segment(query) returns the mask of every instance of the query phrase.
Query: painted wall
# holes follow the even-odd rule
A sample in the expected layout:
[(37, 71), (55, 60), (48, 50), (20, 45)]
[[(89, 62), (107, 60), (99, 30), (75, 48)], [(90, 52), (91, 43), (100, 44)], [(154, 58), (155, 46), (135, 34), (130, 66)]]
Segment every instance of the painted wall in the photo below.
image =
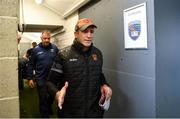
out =
[(61, 33), (56, 35), (57, 36), (53, 36), (53, 41), (58, 47), (59, 48), (61, 49), (66, 47), (72, 44), (74, 39), (74, 32), (75, 24), (77, 23), (79, 16), (78, 17), (78, 12), (76, 12), (70, 16), (64, 21), (64, 26), (63, 24), (64, 28), (64, 32)]
[(179, 51), (180, 39), (180, 33), (179, 35), (180, 27), (180, 1), (178, 0), (155, 0), (155, 26), (156, 34), (155, 32), (156, 42), (156, 79), (157, 83), (156, 84), (157, 106), (157, 116), (160, 117), (166, 118), (173, 117), (175, 118), (180, 117), (180, 55)]
[[(94, 0), (94, 1), (82, 8), (79, 13), (80, 13), (79, 17), (82, 18), (87, 17), (93, 19), (95, 23), (98, 27), (95, 32), (94, 43), (102, 52), (104, 56), (104, 71), (105, 75), (113, 90), (113, 96), (111, 102), (111, 106), (109, 111), (105, 113), (105, 117), (132, 117), (130, 118), (138, 117), (136, 118), (144, 117), (148, 118), (156, 116), (155, 97), (155, 47), (154, 24), (154, 4), (153, 0)], [(126, 50), (124, 47), (124, 40), (123, 17), (123, 10), (138, 4), (142, 3), (147, 1), (147, 14), (148, 36), (148, 50), (136, 50), (138, 49), (130, 50)]]

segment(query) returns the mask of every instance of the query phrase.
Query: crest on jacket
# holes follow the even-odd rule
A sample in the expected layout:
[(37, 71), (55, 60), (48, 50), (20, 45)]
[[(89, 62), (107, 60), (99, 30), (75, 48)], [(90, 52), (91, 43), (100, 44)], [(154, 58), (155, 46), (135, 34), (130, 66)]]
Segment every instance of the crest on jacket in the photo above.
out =
[(97, 54), (92, 54), (92, 59), (95, 61), (97, 61)]

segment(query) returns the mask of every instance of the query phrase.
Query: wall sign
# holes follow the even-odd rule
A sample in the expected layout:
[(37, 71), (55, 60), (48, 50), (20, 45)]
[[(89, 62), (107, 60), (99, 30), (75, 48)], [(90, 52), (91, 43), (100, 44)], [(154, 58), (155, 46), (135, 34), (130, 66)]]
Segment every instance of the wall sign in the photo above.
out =
[(124, 32), (125, 48), (128, 49), (135, 49), (133, 48), (142, 49), (147, 49), (147, 27), (146, 10), (146, 3), (142, 3), (142, 4), (137, 5), (130, 8), (126, 9), (123, 11), (124, 19)]

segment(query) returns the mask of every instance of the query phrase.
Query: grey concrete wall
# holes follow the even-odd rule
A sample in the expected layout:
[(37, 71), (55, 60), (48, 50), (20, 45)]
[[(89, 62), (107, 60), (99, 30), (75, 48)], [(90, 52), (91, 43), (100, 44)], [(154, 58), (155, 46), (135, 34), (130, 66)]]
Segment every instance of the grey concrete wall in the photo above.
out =
[(1, 43), (0, 52), (0, 118), (13, 117), (19, 117), (19, 108), (18, 79), (18, 62), (17, 43), (17, 25), (19, 14), (19, 5), (18, 0), (0, 0), (0, 45)]
[[(104, 71), (105, 75), (113, 90), (113, 96), (111, 102), (111, 106), (109, 111), (105, 113), (105, 117), (132, 117), (130, 118), (138, 117), (136, 118), (144, 117), (148, 118), (156, 116), (155, 91), (155, 47), (154, 24), (154, 0), (94, 0), (91, 3), (83, 7), (80, 11), (80, 18), (88, 17), (92, 19), (98, 27), (95, 33), (94, 39), (94, 43), (102, 52), (104, 56)], [(142, 3), (147, 1), (147, 15), (148, 37), (148, 50), (136, 50), (138, 49), (130, 50), (126, 50), (124, 47), (124, 37), (123, 14), (123, 10), (138, 4)]]
[(156, 78), (157, 84), (156, 82), (157, 108), (157, 117), (166, 118), (179, 118), (180, 116), (180, 55), (179, 51), (180, 41), (180, 10), (180, 1), (178, 0), (155, 0), (155, 19), (156, 41)]

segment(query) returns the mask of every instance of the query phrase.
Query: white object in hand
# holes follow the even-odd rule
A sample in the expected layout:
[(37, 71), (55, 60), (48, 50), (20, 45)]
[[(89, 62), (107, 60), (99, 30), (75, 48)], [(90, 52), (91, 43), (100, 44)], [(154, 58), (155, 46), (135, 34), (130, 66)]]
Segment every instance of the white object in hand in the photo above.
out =
[(107, 111), (109, 109), (110, 103), (111, 98), (107, 99), (106, 98), (103, 104), (100, 103), (102, 101), (99, 101), (99, 106), (104, 110)]

